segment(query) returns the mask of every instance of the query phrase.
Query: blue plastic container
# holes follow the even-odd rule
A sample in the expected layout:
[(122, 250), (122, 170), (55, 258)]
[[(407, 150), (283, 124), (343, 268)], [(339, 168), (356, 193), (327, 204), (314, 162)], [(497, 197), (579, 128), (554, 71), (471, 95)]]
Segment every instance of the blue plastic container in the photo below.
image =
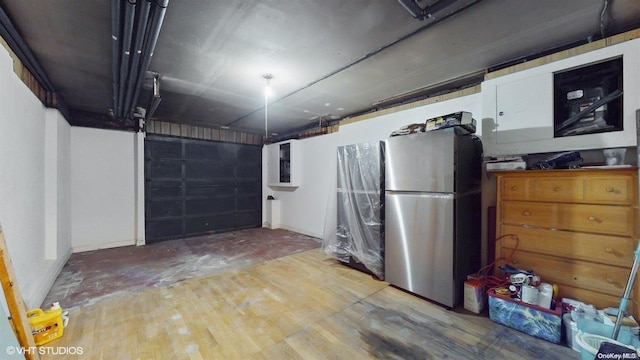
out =
[[(577, 324), (578, 329), (584, 333), (588, 333), (602, 336), (610, 338), (613, 332), (613, 327), (590, 319), (578, 319)], [(640, 340), (634, 335), (630, 332), (622, 328), (619, 333), (617, 341), (627, 345), (631, 345), (637, 348), (640, 348)]]

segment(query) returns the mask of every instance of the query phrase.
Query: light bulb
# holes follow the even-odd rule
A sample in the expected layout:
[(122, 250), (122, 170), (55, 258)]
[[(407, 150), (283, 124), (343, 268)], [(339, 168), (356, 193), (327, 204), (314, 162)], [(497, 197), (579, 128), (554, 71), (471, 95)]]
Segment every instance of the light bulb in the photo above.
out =
[(273, 77), (273, 75), (271, 74), (267, 74), (263, 75), (263, 77), (266, 81), (265, 90), (265, 97), (271, 96), (272, 95), (272, 91), (271, 87), (270, 82)]

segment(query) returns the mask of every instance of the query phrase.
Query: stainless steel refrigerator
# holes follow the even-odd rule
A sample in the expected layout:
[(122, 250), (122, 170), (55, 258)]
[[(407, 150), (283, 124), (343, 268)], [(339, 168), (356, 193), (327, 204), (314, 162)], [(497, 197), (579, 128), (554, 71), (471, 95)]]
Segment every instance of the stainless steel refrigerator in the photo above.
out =
[(460, 304), (463, 297), (463, 284), (468, 274), (478, 271), (480, 266), (481, 171), (482, 157), (482, 145), (477, 137), (453, 127), (445, 129), (388, 138), (386, 142), (385, 180), (385, 280), (393, 285), (448, 307), (452, 308)]
[(338, 147), (337, 188), (337, 229), (336, 236), (325, 245), (325, 252), (332, 252), (338, 260), (354, 268), (374, 275), (380, 279), (384, 279), (384, 141), (374, 141), (365, 143), (347, 145)]

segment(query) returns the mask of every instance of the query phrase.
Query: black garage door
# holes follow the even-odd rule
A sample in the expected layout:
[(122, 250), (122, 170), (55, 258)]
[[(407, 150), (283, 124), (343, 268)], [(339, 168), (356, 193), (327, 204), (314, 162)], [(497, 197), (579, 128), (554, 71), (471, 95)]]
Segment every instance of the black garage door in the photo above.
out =
[(146, 241), (150, 242), (261, 226), (261, 166), (262, 158), (260, 146), (186, 139), (149, 135), (145, 142), (145, 203)]

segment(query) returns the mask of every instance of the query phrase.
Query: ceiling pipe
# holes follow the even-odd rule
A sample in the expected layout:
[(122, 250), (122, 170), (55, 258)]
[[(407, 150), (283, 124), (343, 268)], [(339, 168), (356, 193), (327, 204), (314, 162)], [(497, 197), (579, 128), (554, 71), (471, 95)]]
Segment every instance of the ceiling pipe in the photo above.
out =
[(151, 0), (144, 0), (139, 2), (136, 11), (136, 19), (134, 31), (135, 35), (135, 41), (133, 45), (130, 63), (129, 73), (127, 77), (126, 91), (123, 95), (125, 99), (125, 106), (124, 110), (127, 111), (134, 105), (129, 102), (133, 94), (134, 90), (135, 82), (138, 76), (140, 59), (141, 58), (145, 37), (149, 24), (148, 20), (151, 7)]
[(151, 14), (152, 16), (146, 36), (143, 55), (142, 56), (142, 62), (138, 71), (138, 75), (133, 90), (133, 96), (129, 100), (130, 107), (127, 107), (128, 114), (132, 115), (133, 109), (137, 101), (145, 76), (146, 71), (148, 70), (154, 53), (155, 48), (168, 4), (169, 4), (169, 0), (155, 0), (153, 9)]
[[(57, 108), (66, 120), (70, 123), (72, 118), (68, 109), (62, 98), (57, 94), (53, 84), (29, 47), (19, 33), (4, 10), (0, 6), (0, 36), (4, 39), (23, 65), (25, 66), (31, 75), (35, 78), (37, 82), (47, 93), (47, 100), (44, 101), (46, 106)], [(53, 99), (54, 95), (56, 102), (54, 106)]]
[(119, 93), (120, 53), (120, 0), (112, 0), (112, 76), (113, 98), (113, 112), (114, 116), (119, 112), (118, 105), (119, 97)]
[(130, 51), (132, 39), (136, 0), (127, 0), (125, 3), (123, 20), (124, 24), (123, 34), (121, 42), (120, 55), (120, 66), (118, 100), (118, 104), (117, 108), (118, 112), (114, 114), (116, 118), (121, 118), (124, 112), (124, 108), (125, 104), (124, 99), (126, 92), (127, 77), (129, 72), (129, 67)]

